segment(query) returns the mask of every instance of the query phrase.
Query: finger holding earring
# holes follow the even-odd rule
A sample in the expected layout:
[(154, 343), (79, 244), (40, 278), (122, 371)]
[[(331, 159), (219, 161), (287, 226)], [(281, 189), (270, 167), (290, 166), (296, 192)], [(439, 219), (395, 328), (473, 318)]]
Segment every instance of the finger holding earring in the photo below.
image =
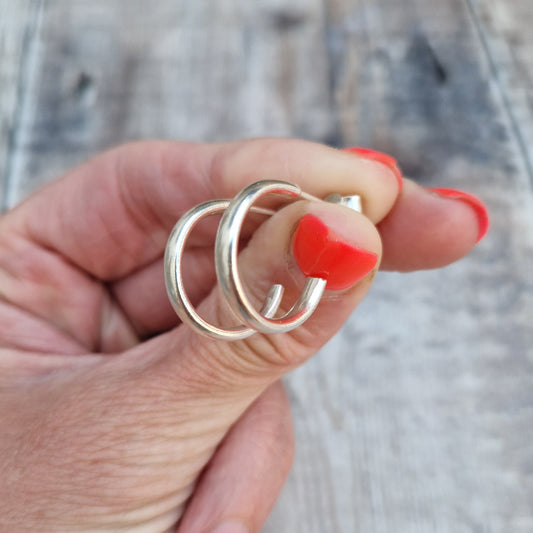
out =
[[(294, 254), (307, 278), (300, 296), (290, 310), (281, 317), (274, 318), (280, 305), (284, 289), (282, 284), (272, 285), (259, 312), (252, 306), (240, 277), (237, 260), (240, 235), (247, 213), (251, 211), (265, 215), (272, 215), (275, 211), (255, 206), (256, 201), (269, 194), (282, 195), (292, 201), (301, 199), (316, 202), (322, 201), (306, 193), (296, 185), (287, 182), (272, 180), (261, 180), (246, 187), (232, 200), (212, 200), (194, 207), (178, 221), (168, 241), (165, 256), (165, 277), (167, 289), (171, 303), (182, 320), (202, 334), (218, 339), (237, 340), (245, 338), (257, 331), (265, 333), (281, 333), (289, 331), (303, 324), (313, 313), (318, 305), (327, 285), (331, 288), (344, 288), (351, 276), (347, 271), (343, 281), (339, 281), (339, 274), (330, 279), (332, 271), (342, 271), (347, 257), (354, 253), (351, 247), (332, 241), (332, 234), (322, 222), (312, 215), (305, 216), (297, 227), (294, 243)], [(195, 225), (206, 216), (224, 213), (217, 232), (215, 247), (215, 259), (217, 278), (231, 310), (245, 325), (224, 329), (208, 323), (197, 314), (186, 294), (181, 273), (181, 264), (187, 238)], [(335, 193), (328, 196), (324, 201), (361, 212), (361, 199), (359, 195), (343, 196)], [(373, 268), (377, 259), (375, 254), (366, 255), (366, 260), (359, 261), (365, 269), (369, 258)], [(314, 258), (313, 247), (320, 244), (325, 247), (318, 259)]]

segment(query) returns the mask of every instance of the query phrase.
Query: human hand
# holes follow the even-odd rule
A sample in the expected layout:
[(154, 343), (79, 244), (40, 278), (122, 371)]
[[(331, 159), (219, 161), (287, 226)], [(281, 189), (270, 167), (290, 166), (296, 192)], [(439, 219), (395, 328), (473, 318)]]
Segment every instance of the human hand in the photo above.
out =
[[(233, 343), (209, 340), (180, 325), (165, 295), (162, 256), (170, 229), (185, 210), (207, 199), (231, 197), (247, 183), (260, 179), (283, 179), (301, 185), (303, 190), (321, 198), (333, 191), (363, 196), (366, 216), (328, 204), (299, 202), (286, 207), (261, 225), (240, 255), (241, 272), (252, 297), (259, 302), (272, 283), (283, 283), (289, 303), (298, 295), (304, 278), (290, 252), (291, 233), (305, 213), (314, 214), (349, 244), (377, 254), (383, 268), (399, 270), (440, 267), (465, 255), (475, 243), (480, 233), (477, 215), (465, 202), (441, 198), (405, 180), (401, 196), (394, 172), (377, 161), (310, 143), (291, 140), (258, 140), (220, 145), (155, 142), (131, 144), (101, 155), (45, 188), (0, 219), (0, 417), (4, 423), (0, 441), (0, 530), (170, 532), (181, 517), (178, 532), (208, 533), (225, 520), (246, 525), (250, 532), (258, 532), (287, 475), (293, 451), (289, 406), (278, 378), (313, 355), (340, 327), (368, 291), (373, 277), (371, 273), (347, 291), (328, 293), (311, 319), (298, 329), (284, 335), (259, 335)], [(212, 258), (213, 226), (205, 223), (191, 240), (193, 246), (184, 257), (184, 273), (189, 296), (203, 315), (215, 323), (223, 322), (225, 309), (216, 289)]]

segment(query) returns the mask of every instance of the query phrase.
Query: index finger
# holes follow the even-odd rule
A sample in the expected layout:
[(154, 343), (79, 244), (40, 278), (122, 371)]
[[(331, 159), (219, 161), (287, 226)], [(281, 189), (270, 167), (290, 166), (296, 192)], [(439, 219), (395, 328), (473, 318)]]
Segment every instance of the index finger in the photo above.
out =
[(179, 217), (192, 206), (209, 199), (231, 197), (248, 183), (261, 179), (282, 179), (298, 184), (307, 192), (322, 197), (332, 192), (343, 194), (360, 194), (364, 200), (365, 214), (374, 222), (381, 220), (391, 208), (398, 193), (398, 182), (392, 171), (383, 164), (318, 144), (298, 140), (260, 139), (226, 144), (201, 144), (157, 141), (135, 143), (123, 146), (106, 153), (79, 167), (28, 200), (7, 217), (6, 224), (12, 224), (29, 239), (41, 246), (59, 253), (78, 267), (98, 278), (106, 281), (119, 279), (151, 263), (162, 254), (171, 228)]

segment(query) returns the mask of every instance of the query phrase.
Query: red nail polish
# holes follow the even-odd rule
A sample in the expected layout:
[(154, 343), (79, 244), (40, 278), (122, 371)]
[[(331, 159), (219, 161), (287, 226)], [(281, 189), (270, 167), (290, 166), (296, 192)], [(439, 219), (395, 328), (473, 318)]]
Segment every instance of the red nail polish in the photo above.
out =
[(327, 280), (327, 288), (333, 290), (342, 290), (350, 287), (363, 278), (374, 269), (378, 260), (377, 254), (353, 246), (345, 242), (316, 216), (308, 214), (301, 219), (296, 230), (293, 243), (293, 253), (300, 268), (307, 277), (315, 277)]
[(476, 242), (477, 244), (485, 236), (489, 228), (489, 218), (487, 209), (480, 199), (473, 195), (459, 190), (443, 188), (429, 188), (429, 190), (439, 195), (444, 197), (463, 201), (472, 207), (476, 214), (478, 219), (478, 224), (479, 228), (478, 235)]
[(401, 171), (398, 166), (397, 161), (392, 157), (384, 153), (361, 147), (344, 148), (344, 151), (355, 154), (359, 157), (379, 162), (388, 167), (394, 174), (398, 182), (399, 190), (401, 190), (403, 186), (403, 179)]

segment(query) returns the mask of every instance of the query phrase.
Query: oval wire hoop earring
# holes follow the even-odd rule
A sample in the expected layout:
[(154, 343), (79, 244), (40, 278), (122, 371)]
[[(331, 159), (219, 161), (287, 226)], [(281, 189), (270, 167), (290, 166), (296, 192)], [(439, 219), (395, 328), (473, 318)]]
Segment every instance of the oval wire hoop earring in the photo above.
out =
[[(168, 241), (165, 253), (165, 282), (171, 304), (181, 320), (202, 334), (218, 339), (229, 340), (243, 339), (257, 332), (270, 333), (281, 333), (289, 331), (301, 325), (312, 315), (319, 303), (327, 283), (323, 278), (308, 277), (299, 298), (285, 315), (274, 319), (283, 297), (283, 285), (276, 284), (271, 287), (260, 311), (254, 309), (247, 295), (239, 274), (237, 257), (240, 234), (246, 215), (250, 212), (271, 216), (275, 211), (254, 206), (255, 201), (268, 194), (286, 195), (291, 201), (301, 200), (324, 201), (347, 206), (361, 213), (361, 198), (357, 195), (344, 197), (338, 194), (333, 194), (322, 200), (304, 192), (297, 185), (277, 180), (263, 180), (250, 184), (231, 200), (213, 200), (198, 205), (184, 214), (174, 227)], [(186, 294), (181, 269), (181, 265), (187, 239), (195, 225), (205, 217), (223, 213), (218, 229), (215, 242), (215, 262), (217, 279), (227, 302), (234, 315), (244, 325), (228, 328), (221, 328), (209, 323), (199, 316)]]

